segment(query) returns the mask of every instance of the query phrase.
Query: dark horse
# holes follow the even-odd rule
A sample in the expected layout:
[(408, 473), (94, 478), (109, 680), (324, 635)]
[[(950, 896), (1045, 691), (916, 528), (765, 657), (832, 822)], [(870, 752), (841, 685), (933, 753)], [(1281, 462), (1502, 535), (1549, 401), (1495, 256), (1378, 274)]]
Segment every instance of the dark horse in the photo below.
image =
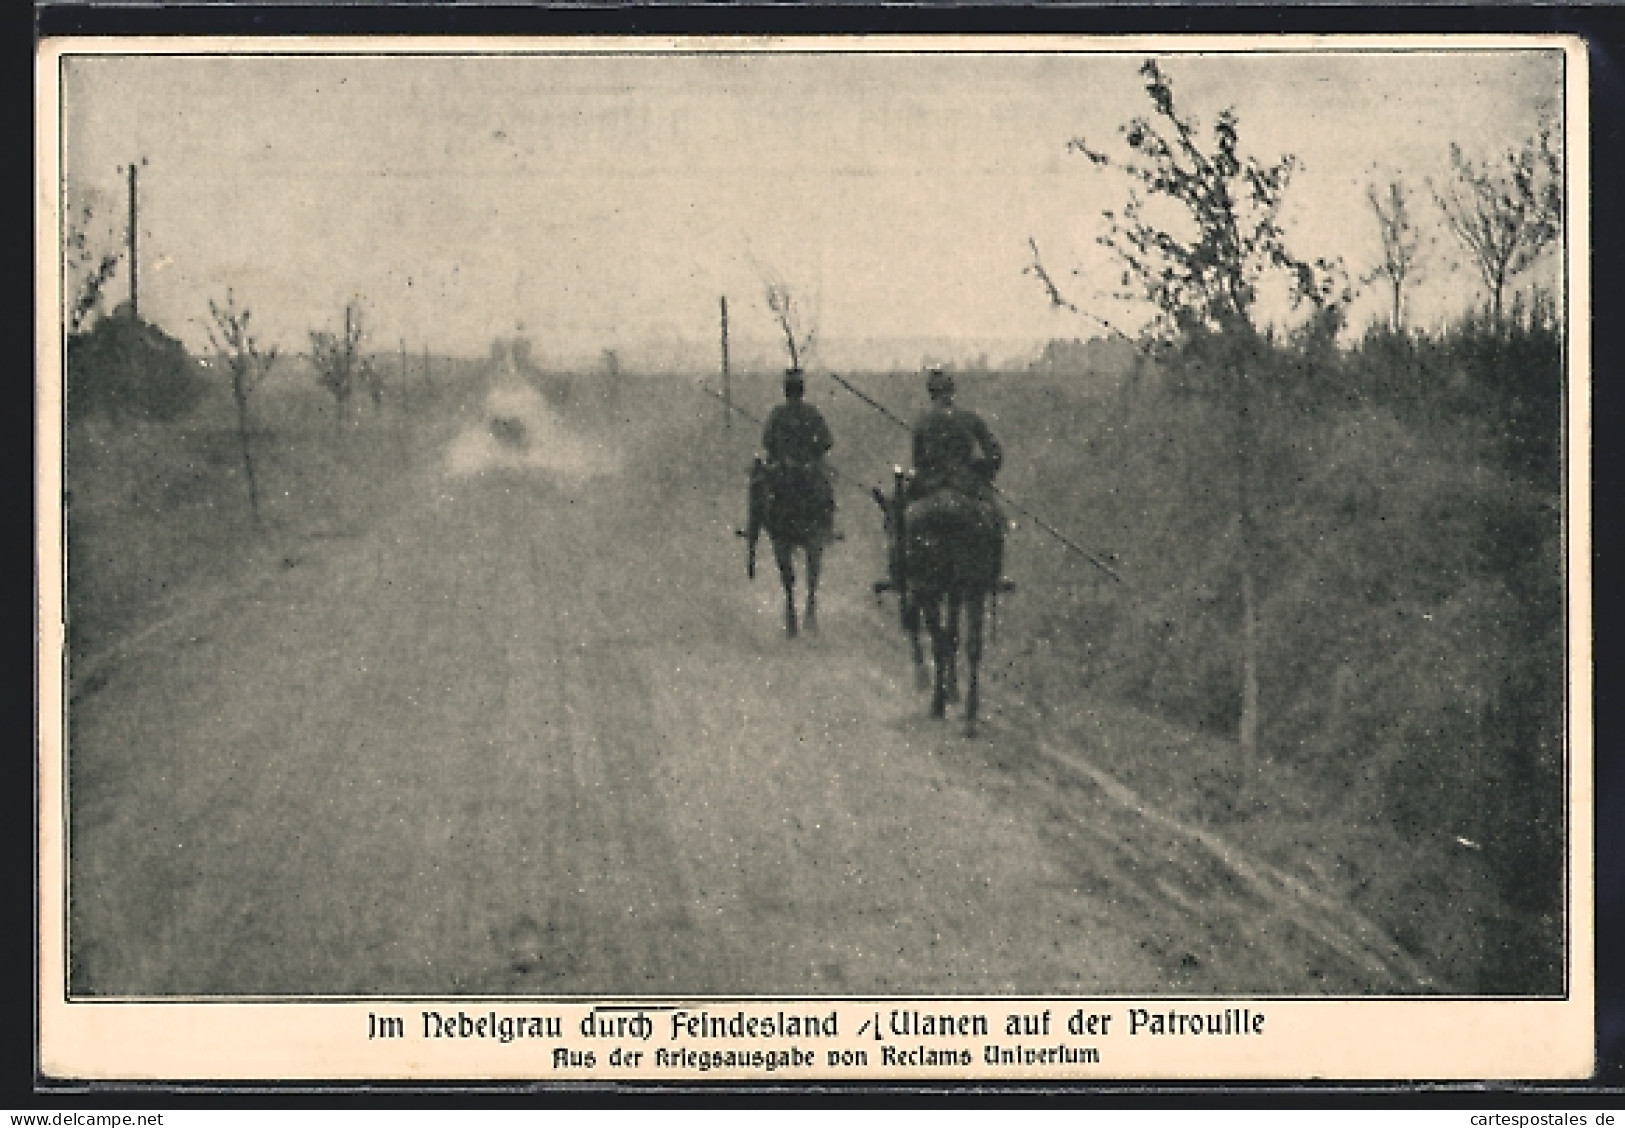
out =
[(758, 538), (764, 530), (769, 537), (786, 596), (785, 625), (791, 638), (798, 633), (793, 552), (798, 547), (804, 551), (807, 563), (807, 593), (804, 622), (808, 629), (817, 631), (816, 600), (823, 550), (833, 536), (833, 499), (830, 486), (821, 466), (813, 463), (769, 463), (758, 456), (751, 469), (747, 526), (743, 533), (747, 542), (747, 575), (754, 579)]
[(913, 501), (907, 500), (908, 474), (897, 469), (893, 494), (889, 498), (878, 488), (872, 492), (884, 515), (888, 546), (889, 579), (875, 587), (897, 591), (903, 625), (909, 635), (918, 684), (924, 689), (927, 683), (919, 634), (922, 615), (932, 643), (933, 665), (931, 717), (945, 717), (947, 702), (959, 700), (957, 665), (961, 608), (965, 612), (968, 676), (965, 700), (966, 734), (974, 736), (979, 706), (979, 665), (983, 650), (984, 629), (988, 599), (1007, 587), (1002, 580), (1004, 521), (993, 505), (952, 489), (941, 489)]

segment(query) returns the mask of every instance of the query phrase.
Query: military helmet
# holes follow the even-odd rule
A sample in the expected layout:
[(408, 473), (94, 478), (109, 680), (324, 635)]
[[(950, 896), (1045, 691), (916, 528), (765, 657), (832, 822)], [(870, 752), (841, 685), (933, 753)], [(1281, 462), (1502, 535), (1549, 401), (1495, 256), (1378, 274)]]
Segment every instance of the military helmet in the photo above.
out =
[(952, 375), (946, 372), (939, 366), (933, 366), (928, 370), (927, 379), (927, 392), (932, 395), (951, 394), (955, 392), (955, 383)]
[(792, 367), (785, 370), (783, 381), (786, 390), (799, 389), (804, 389), (805, 385), (804, 371), (799, 367)]

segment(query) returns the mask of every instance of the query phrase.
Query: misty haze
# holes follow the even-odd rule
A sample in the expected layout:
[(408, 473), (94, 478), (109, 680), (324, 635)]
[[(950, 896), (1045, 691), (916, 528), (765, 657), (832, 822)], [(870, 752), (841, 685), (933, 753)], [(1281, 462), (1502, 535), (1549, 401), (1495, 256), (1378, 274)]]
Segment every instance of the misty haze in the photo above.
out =
[[(1561, 995), (1567, 982), (1565, 341), (1569, 326), (1562, 51), (1143, 54), (837, 51), (257, 57), (72, 54), (62, 65), (62, 262), (69, 984), (73, 996)], [(993, 573), (941, 582), (946, 629), (927, 578), (964, 546), (920, 532), (947, 494), (998, 524)], [(914, 462), (933, 393), (981, 420), (1000, 447), (934, 481)], [(801, 482), (830, 485), (813, 614), (804, 555), (788, 592), (773, 552)], [(813, 478), (765, 448), (768, 414), (803, 389), (834, 441)]]

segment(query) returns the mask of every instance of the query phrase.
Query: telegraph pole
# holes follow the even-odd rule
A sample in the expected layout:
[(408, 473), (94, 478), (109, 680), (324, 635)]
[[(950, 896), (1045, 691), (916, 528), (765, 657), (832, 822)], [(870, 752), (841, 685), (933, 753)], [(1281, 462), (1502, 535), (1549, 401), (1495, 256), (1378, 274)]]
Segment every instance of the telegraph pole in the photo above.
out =
[[(138, 169), (137, 162), (132, 161), (128, 168), (128, 213), (129, 297), (132, 319), (138, 318), (138, 191), (137, 185)], [(146, 164), (146, 159), (142, 158), (139, 164)]]
[(728, 316), (726, 295), (720, 298), (721, 371), (723, 394), (725, 429), (731, 430), (732, 420), (728, 341)]
[[(353, 303), (347, 302), (345, 309), (344, 345), (342, 355), (344, 367), (344, 383), (347, 390), (345, 403), (347, 403), (349, 395), (353, 393), (355, 365), (354, 344), (352, 333), (352, 313)], [(343, 417), (344, 404), (341, 404), (338, 416), (341, 428), (346, 421)]]
[(396, 431), (403, 464), (410, 464), (410, 436), (411, 420), (409, 412), (409, 388), (406, 345), (403, 336), (400, 340), (400, 402), (401, 408), (397, 415)]

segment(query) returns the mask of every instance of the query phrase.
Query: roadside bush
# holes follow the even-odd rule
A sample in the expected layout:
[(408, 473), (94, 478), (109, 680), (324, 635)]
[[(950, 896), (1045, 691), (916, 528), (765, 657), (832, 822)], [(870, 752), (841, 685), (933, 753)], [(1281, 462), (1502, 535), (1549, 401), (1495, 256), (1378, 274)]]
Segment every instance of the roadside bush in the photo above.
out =
[[(1314, 781), (1328, 826), (1367, 843), (1356, 852), (1386, 859), (1352, 878), (1364, 905), (1459, 987), (1496, 992), (1549, 990), (1561, 986), (1565, 649), (1560, 489), (1562, 355), (1556, 327), (1527, 312), (1499, 329), (1471, 321), (1434, 336), (1373, 333), (1347, 351), (1275, 341), (1259, 360), (1250, 408), (1255, 476), (1255, 573), (1260, 599), (1261, 765)], [(1119, 390), (1091, 433), (1051, 457), (1066, 469), (1039, 507), (1110, 545), (1130, 583), (1112, 597), (1117, 614), (1053, 615), (1082, 682), (1189, 729), (1234, 739), (1242, 689), (1234, 418), (1197, 393), (1205, 374), (1165, 360)]]
[(1351, 352), (1346, 362), (1351, 392), (1363, 400), (1391, 408), (1410, 424), (1434, 426), (1474, 422), (1481, 430), (1479, 444), (1483, 454), (1538, 488), (1555, 491), (1561, 488), (1564, 390), (1563, 371), (1564, 348), (1563, 331), (1546, 299), (1519, 302), (1495, 324), (1481, 315), (1468, 318), (1435, 335), (1397, 334), (1387, 329), (1373, 329)]
[(112, 419), (130, 417), (153, 421), (173, 421), (189, 414), (205, 396), (208, 385), (182, 343), (156, 326), (123, 313), (99, 319), (91, 330), (68, 337), (66, 353), (66, 408), (70, 423), (97, 415)]

